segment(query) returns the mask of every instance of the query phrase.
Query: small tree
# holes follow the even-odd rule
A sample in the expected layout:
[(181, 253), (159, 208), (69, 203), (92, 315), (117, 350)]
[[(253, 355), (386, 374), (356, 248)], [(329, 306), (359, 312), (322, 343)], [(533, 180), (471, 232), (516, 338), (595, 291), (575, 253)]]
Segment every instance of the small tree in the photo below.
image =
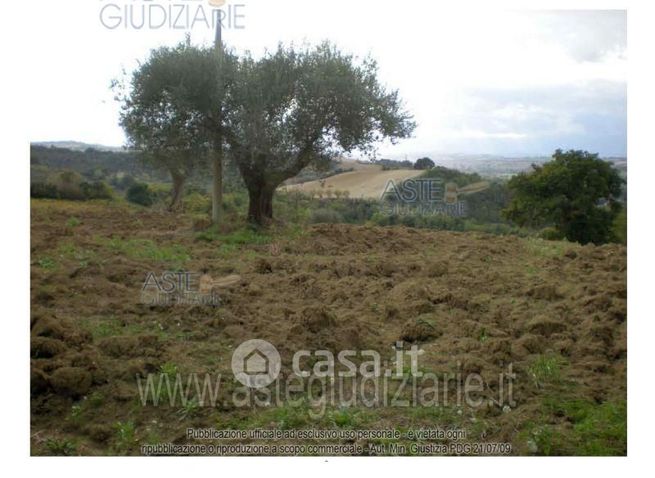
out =
[(285, 180), (296, 175), (309, 164), (325, 162), (344, 152), (355, 150), (370, 153), (375, 142), (384, 138), (392, 141), (409, 136), (414, 127), (411, 117), (404, 111), (396, 91), (388, 91), (378, 83), (376, 62), (368, 60), (358, 64), (352, 56), (343, 54), (330, 44), (325, 43), (316, 48), (302, 51), (281, 47), (257, 61), (248, 56), (239, 61), (238, 80), (234, 83), (226, 118), (228, 125), (226, 138), (249, 193), (248, 219), (260, 225), (273, 217), (272, 201), (275, 190)]
[(169, 210), (175, 210), (180, 207), (185, 183), (196, 168), (204, 165), (209, 151), (209, 146), (204, 137), (193, 124), (190, 114), (179, 111), (174, 111), (170, 106), (163, 103), (158, 103), (145, 114), (133, 110), (128, 114), (123, 115), (121, 122), (129, 137), (131, 146), (136, 149), (140, 150), (142, 159), (155, 167), (167, 170), (171, 176), (172, 184), (171, 200), (169, 204)]
[(509, 206), (504, 212), (507, 218), (522, 226), (552, 226), (563, 236), (570, 240), (585, 244), (590, 242), (598, 244), (612, 240), (612, 222), (621, 209), (619, 201), (623, 181), (611, 164), (598, 158), (598, 154), (572, 150), (565, 152), (558, 149), (553, 156), (553, 160), (541, 166), (533, 165), (533, 171), (515, 176), (508, 183), (512, 196)]
[(131, 147), (142, 152), (147, 160), (169, 171), (173, 182), (171, 209), (176, 208), (180, 203), (184, 183), (195, 168), (206, 163), (208, 155), (213, 155), (214, 170), (214, 198), (219, 204), (214, 205), (215, 217), (217, 221), (220, 207), (222, 184), (222, 143), (220, 133), (223, 126), (223, 105), (231, 74), (232, 56), (223, 50), (193, 47), (188, 39), (174, 48), (164, 47), (152, 51), (149, 58), (133, 73), (128, 94), (119, 91), (118, 99), (122, 102), (121, 124), (126, 132)]
[(435, 165), (434, 161), (427, 157), (422, 157), (424, 158), (419, 158), (414, 164), (414, 169), (421, 170), (426, 170), (431, 169), (435, 167)]

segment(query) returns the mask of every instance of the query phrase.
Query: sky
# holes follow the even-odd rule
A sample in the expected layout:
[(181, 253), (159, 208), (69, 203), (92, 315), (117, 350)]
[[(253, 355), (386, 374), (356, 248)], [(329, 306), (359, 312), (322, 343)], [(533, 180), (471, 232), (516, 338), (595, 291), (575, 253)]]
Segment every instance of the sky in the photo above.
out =
[[(509, 156), (550, 155), (556, 148), (585, 149), (606, 156), (626, 156), (627, 37), (626, 12), (618, 10), (555, 11), (480, 9), (443, 9), (428, 1), (388, 1), (229, 0), (221, 7), (227, 16), (223, 37), (226, 44), (238, 51), (248, 50), (257, 56), (281, 43), (314, 44), (327, 39), (359, 57), (371, 56), (378, 61), (380, 80), (389, 88), (398, 89), (408, 111), (412, 113), (418, 125), (413, 137), (394, 145), (381, 143), (379, 156), (415, 159), (423, 155), (486, 154)], [(119, 107), (110, 88), (111, 80), (131, 72), (152, 48), (179, 43), (188, 31), (194, 44), (211, 44), (215, 32), (199, 16), (194, 25), (191, 18), (199, 11), (212, 14), (208, 0), (74, 0), (66, 2), (39, 1), (38, 14), (27, 21), (31, 34), (36, 35), (25, 77), (31, 88), (30, 140), (35, 141), (73, 140), (119, 147), (126, 140), (118, 124)], [(158, 26), (164, 18), (179, 28), (135, 28), (129, 24), (130, 10), (137, 25), (141, 22), (143, 8), (152, 13), (145, 17)], [(190, 14), (188, 21), (182, 16), (176, 19), (178, 11)]]

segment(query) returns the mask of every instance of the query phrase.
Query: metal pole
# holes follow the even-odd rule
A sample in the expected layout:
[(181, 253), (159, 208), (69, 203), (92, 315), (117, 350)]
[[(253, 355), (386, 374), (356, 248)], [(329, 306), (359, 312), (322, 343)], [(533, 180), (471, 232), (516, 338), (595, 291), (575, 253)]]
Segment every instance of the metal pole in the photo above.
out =
[(218, 9), (217, 12), (217, 23), (215, 37), (215, 48), (218, 49), (222, 46), (222, 20), (221, 16), (222, 10)]
[[(223, 169), (222, 165), (223, 155), (223, 138), (220, 130), (215, 132), (214, 141), (214, 153), (212, 163), (212, 171), (213, 175), (212, 188), (212, 224), (219, 224), (221, 220), (222, 204), (223, 200), (222, 195), (222, 183)], [(219, 68), (222, 67), (223, 46), (222, 41), (222, 20), (221, 16), (222, 10), (217, 10), (217, 22), (215, 40), (215, 47), (219, 60)], [(218, 111), (218, 122), (222, 121), (221, 115), (222, 111)]]

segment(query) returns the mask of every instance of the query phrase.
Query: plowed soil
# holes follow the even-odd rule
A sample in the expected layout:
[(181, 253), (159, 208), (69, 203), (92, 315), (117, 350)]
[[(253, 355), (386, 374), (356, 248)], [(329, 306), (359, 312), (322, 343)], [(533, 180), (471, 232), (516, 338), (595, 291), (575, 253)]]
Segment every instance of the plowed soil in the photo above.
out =
[[(117, 204), (72, 203), (61, 201), (33, 201), (31, 216), (31, 421), (33, 454), (140, 454), (141, 443), (185, 443), (186, 427), (243, 428), (464, 428), (470, 442), (510, 442), (513, 454), (625, 454), (625, 445), (620, 431), (604, 436), (606, 411), (625, 426), (627, 325), (626, 248), (619, 245), (589, 246), (508, 236), (344, 225), (316, 225), (295, 234), (273, 233), (267, 241), (200, 240), (190, 218)], [(135, 377), (172, 369), (176, 372), (231, 375), (230, 361), (233, 350), (244, 340), (259, 338), (274, 344), (282, 356), (283, 374), (289, 372), (292, 355), (298, 350), (374, 349), (388, 359), (398, 341), (423, 347), (420, 366), (423, 371), (477, 373), (491, 385), (510, 363), (516, 375), (513, 406), (487, 406), (477, 409), (447, 405), (430, 411), (394, 407), (330, 409), (318, 419), (286, 405), (254, 408), (141, 406)], [(214, 278), (238, 273), (242, 280), (220, 291), (221, 305), (149, 306), (138, 302), (146, 274), (177, 269), (208, 273)], [(591, 433), (599, 448), (584, 448)]]

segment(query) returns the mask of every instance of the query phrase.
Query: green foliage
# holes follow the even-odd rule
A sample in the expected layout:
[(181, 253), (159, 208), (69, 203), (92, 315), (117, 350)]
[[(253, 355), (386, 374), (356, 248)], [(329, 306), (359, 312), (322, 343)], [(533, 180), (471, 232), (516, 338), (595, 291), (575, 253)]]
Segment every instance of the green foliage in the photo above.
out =
[(449, 168), (442, 166), (436, 166), (431, 169), (421, 174), (419, 178), (428, 178), (441, 179), (444, 184), (451, 182), (457, 184), (457, 186), (462, 187), (469, 184), (482, 181), (483, 179), (478, 173), (465, 173), (458, 170)]
[(59, 199), (59, 193), (57, 188), (55, 185), (43, 182), (33, 182), (30, 186), (30, 197), (34, 198), (55, 199)]
[(178, 244), (174, 244), (169, 246), (160, 246), (151, 240), (143, 239), (130, 239), (112, 238), (110, 239), (97, 239), (99, 244), (110, 248), (119, 253), (135, 259), (145, 259), (179, 264), (185, 262), (190, 259), (188, 251), (182, 246)]
[(66, 222), (66, 226), (70, 228), (74, 228), (80, 225), (82, 223), (81, 222), (78, 218), (74, 217), (70, 217)]
[(124, 422), (118, 422), (114, 424), (115, 434), (115, 450), (121, 453), (128, 452), (136, 443), (136, 439), (135, 435), (136, 429), (134, 423), (130, 421)]
[(332, 209), (325, 208), (321, 208), (312, 211), (310, 218), (310, 223), (340, 223), (344, 222), (343, 218), (339, 212)]
[(89, 183), (85, 182), (81, 183), (80, 188), (85, 199), (113, 199), (113, 192), (111, 188), (105, 183), (101, 181), (94, 181), (96, 182)]
[[(88, 181), (104, 179), (113, 182), (126, 175), (135, 176), (142, 176), (150, 173), (137, 158), (137, 153), (126, 151), (107, 151), (89, 148), (84, 151), (62, 147), (31, 145), (30, 150), (30, 158), (33, 173), (37, 165), (44, 168), (46, 172), (67, 169), (76, 171)], [(37, 178), (33, 177), (34, 182), (44, 181), (46, 177)]]
[(51, 174), (45, 182), (35, 182), (31, 184), (30, 191), (31, 197), (36, 198), (78, 200), (103, 199), (113, 199), (113, 190), (105, 183), (101, 181), (86, 182), (78, 172), (70, 170), (64, 170), (57, 173)]
[(226, 234), (219, 232), (216, 226), (212, 226), (211, 228), (198, 234), (197, 239), (209, 242), (218, 241), (223, 245), (232, 246), (236, 246), (252, 244), (257, 244), (261, 245), (270, 243), (272, 239), (271, 235), (251, 227), (246, 227)]
[(621, 209), (619, 202), (623, 180), (611, 164), (598, 158), (598, 154), (592, 154), (585, 151), (567, 151), (557, 150), (553, 156), (553, 160), (541, 166), (533, 165), (533, 171), (529, 173), (522, 173), (512, 178), (508, 183), (513, 196), (505, 213), (508, 218), (521, 226), (553, 226), (570, 241), (599, 244), (607, 242), (612, 239), (612, 223)]
[(624, 208), (616, 217), (613, 223), (612, 232), (616, 241), (627, 246), (627, 208)]
[(196, 169), (206, 168), (209, 154), (222, 144), (216, 133), (221, 125), (219, 116), (233, 71), (233, 56), (224, 50), (219, 54), (212, 48), (191, 46), (188, 36), (187, 40), (174, 47), (162, 47), (151, 52), (150, 56), (133, 74), (129, 86), (115, 81), (114, 86), (122, 106), (120, 123), (127, 135), (131, 147), (141, 152), (141, 156), (144, 161), (170, 173), (173, 183), (171, 208), (177, 208), (184, 184)]
[(553, 241), (558, 240), (563, 240), (564, 238), (563, 234), (557, 228), (553, 227), (548, 227), (541, 230), (539, 234), (539, 237), (545, 240), (549, 240)]
[(60, 456), (71, 456), (77, 454), (77, 445), (73, 441), (62, 439), (50, 438), (46, 440), (45, 445), (47, 449), (51, 455)]
[(46, 270), (50, 270), (55, 268), (57, 264), (56, 263), (52, 258), (48, 257), (41, 257), (37, 262), (38, 265), (42, 268)]
[(528, 373), (531, 378), (537, 387), (541, 388), (548, 384), (558, 383), (561, 379), (561, 367), (564, 363), (562, 357), (558, 356), (540, 356), (533, 361), (528, 368)]
[(132, 203), (144, 206), (151, 206), (155, 201), (155, 195), (153, 191), (149, 188), (148, 184), (144, 183), (136, 183), (127, 190), (126, 197), (127, 200)]
[(176, 364), (169, 362), (165, 363), (160, 366), (160, 372), (165, 375), (166, 375), (170, 378), (175, 378), (175, 376), (178, 372), (178, 368)]
[(427, 170), (431, 169), (435, 167), (435, 165), (434, 161), (427, 157), (422, 157), (417, 160), (414, 164), (414, 169), (421, 170)]
[(376, 63), (370, 60), (359, 63), (350, 55), (344, 54), (327, 42), (317, 47), (303, 50), (281, 47), (257, 60), (247, 55), (239, 61), (237, 81), (235, 81), (227, 110), (230, 133), (227, 137), (232, 154), (244, 179), (250, 197), (249, 220), (260, 224), (272, 218), (272, 199), (277, 186), (309, 165), (327, 162), (340, 152), (356, 150), (370, 152), (377, 141), (386, 137), (393, 140), (409, 136), (414, 127), (411, 117), (404, 111), (396, 91), (388, 91), (378, 82)]
[(176, 413), (179, 417), (180, 421), (189, 419), (197, 415), (200, 410), (200, 406), (197, 397), (193, 397), (192, 399), (188, 400), (183, 404), (182, 408), (178, 409)]
[[(460, 199), (466, 203), (467, 211), (467, 217), (472, 220), (482, 223), (509, 224), (502, 211), (508, 206), (510, 199), (510, 193), (506, 182), (495, 180), (489, 182), (489, 187), (481, 191), (461, 197)], [(454, 181), (458, 183), (459, 179)]]
[(387, 159), (375, 159), (371, 161), (375, 164), (381, 165), (383, 171), (392, 170), (407, 169), (411, 169), (415, 166), (408, 160), (402, 160), (402, 161)]
[[(599, 404), (585, 400), (563, 398), (558, 396), (544, 398), (544, 419), (545, 423), (528, 426), (528, 439), (534, 443), (535, 451), (538, 455), (595, 456), (624, 456), (627, 452), (627, 405), (625, 401), (610, 401)], [(570, 426), (558, 426), (552, 423), (552, 417), (558, 417)]]
[(50, 177), (48, 182), (56, 187), (60, 199), (80, 200), (84, 199), (84, 195), (82, 191), (81, 186), (83, 179), (79, 173), (69, 170), (65, 170)]
[(210, 197), (204, 194), (197, 192), (192, 192), (184, 197), (182, 201), (184, 211), (191, 213), (202, 214), (209, 214), (211, 211), (211, 201)]
[(122, 191), (126, 191), (135, 184), (138, 182), (133, 176), (129, 175), (122, 175), (113, 178), (111, 182), (112, 186)]

